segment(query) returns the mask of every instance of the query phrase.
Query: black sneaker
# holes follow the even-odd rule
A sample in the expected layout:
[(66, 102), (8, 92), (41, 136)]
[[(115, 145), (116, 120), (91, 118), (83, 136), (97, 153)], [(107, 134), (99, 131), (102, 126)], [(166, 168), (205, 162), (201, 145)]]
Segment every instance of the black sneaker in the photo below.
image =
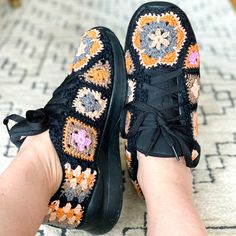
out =
[(128, 28), (125, 49), (126, 66), (128, 77), (128, 88), (127, 103), (124, 110), (121, 124), (122, 134), (123, 138), (127, 139), (126, 144), (126, 159), (131, 180), (139, 194), (141, 194), (141, 190), (138, 184), (137, 177), (138, 162), (137, 157), (137, 151), (147, 155), (165, 158), (174, 157), (178, 160), (180, 156), (184, 156), (187, 167), (196, 167), (199, 161), (200, 155), (200, 147), (196, 140), (198, 132), (197, 114), (196, 114), (200, 85), (200, 79), (199, 66), (200, 66), (198, 45), (191, 25), (186, 15), (180, 8), (173, 4), (166, 2), (151, 2), (143, 5), (137, 10), (132, 18)]
[(47, 215), (44, 220), (46, 224), (62, 228), (82, 229), (94, 234), (104, 234), (114, 226), (119, 218), (122, 205), (122, 175), (119, 151), (119, 118), (125, 99), (126, 83), (125, 76), (125, 65), (122, 49), (116, 36), (108, 29), (101, 27), (96, 27), (85, 33), (75, 56), (71, 72), (60, 86), (54, 92), (52, 98), (45, 107), (34, 111), (27, 111), (26, 118), (15, 115), (8, 116), (4, 121), (8, 128), (8, 121), (13, 119), (16, 123), (9, 131), (11, 141), (19, 148), (26, 136), (38, 134), (49, 129), (51, 140), (59, 156), (63, 172), (63, 177), (61, 185), (55, 195), (51, 198)]

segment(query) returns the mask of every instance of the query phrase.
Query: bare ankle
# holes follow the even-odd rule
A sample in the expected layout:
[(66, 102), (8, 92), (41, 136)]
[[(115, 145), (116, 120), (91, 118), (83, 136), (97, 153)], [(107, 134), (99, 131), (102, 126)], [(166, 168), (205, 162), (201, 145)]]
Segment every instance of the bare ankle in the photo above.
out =
[[(138, 153), (138, 158), (139, 164), (137, 176), (139, 183), (145, 198), (148, 215), (148, 235), (174, 235), (177, 231), (179, 235), (206, 235), (205, 229), (194, 205), (192, 195), (192, 175), (190, 169), (186, 167), (183, 157), (180, 162), (173, 158), (168, 158), (146, 157), (142, 154)], [(166, 227), (167, 224), (174, 225), (176, 227)], [(180, 223), (176, 225), (176, 219), (178, 218)], [(188, 221), (184, 220), (187, 215)]]
[(28, 136), (22, 145), (17, 156), (17, 158), (20, 156), (24, 156), (26, 152), (27, 153), (32, 156), (32, 162), (35, 167), (40, 169), (39, 171), (42, 177), (48, 186), (48, 191), (51, 196), (54, 194), (59, 187), (61, 183), (62, 177), (62, 170), (60, 162), (56, 151), (52, 143), (51, 142), (48, 131), (45, 132), (35, 136)]
[(183, 157), (179, 162), (172, 158), (165, 158), (149, 157), (151, 156), (146, 157), (142, 154), (138, 152), (139, 167), (138, 168), (137, 178), (144, 195), (154, 191), (158, 193), (161, 187), (168, 189), (172, 186), (176, 186), (191, 195), (192, 191), (192, 175), (190, 169), (186, 167), (185, 162)]

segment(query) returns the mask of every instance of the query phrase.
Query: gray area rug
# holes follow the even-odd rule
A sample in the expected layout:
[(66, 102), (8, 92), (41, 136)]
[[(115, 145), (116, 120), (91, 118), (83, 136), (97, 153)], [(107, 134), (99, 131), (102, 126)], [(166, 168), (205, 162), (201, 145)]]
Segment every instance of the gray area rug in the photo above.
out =
[[(55, 87), (65, 78), (68, 66), (71, 61), (77, 45), (83, 32), (96, 25), (103, 25), (111, 28), (123, 43), (129, 20), (135, 9), (145, 1), (137, 0), (41, 0), (24, 0), (22, 8), (15, 10), (9, 7), (6, 0), (0, 0), (0, 120), (10, 113), (24, 114), (26, 110), (39, 108), (46, 103)], [(231, 236), (236, 235), (236, 135), (236, 110), (235, 106), (236, 98), (236, 16), (228, 0), (177, 0), (172, 2), (176, 3), (186, 11), (193, 25), (201, 48), (202, 74), (202, 84), (199, 110), (200, 130), (200, 141), (203, 151), (200, 165), (193, 171), (194, 179), (194, 196), (202, 217), (207, 227), (210, 236)], [(125, 236), (146, 236), (146, 216), (144, 202), (137, 198), (126, 176), (125, 180), (124, 203), (121, 217), (115, 228), (106, 235)], [(3, 171), (15, 156), (16, 150), (8, 140), (8, 136), (4, 126), (0, 123), (0, 171)], [(37, 235), (53, 236), (60, 235), (68, 236), (77, 235), (89, 235), (81, 231), (61, 230), (46, 226), (41, 226)]]

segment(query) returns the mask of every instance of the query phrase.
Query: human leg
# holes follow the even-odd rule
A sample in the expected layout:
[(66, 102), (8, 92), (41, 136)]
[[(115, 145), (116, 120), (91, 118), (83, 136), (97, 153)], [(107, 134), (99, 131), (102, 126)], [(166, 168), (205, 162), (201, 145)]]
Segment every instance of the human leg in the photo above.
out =
[(59, 187), (62, 177), (62, 169), (56, 152), (50, 140), (48, 131), (47, 131), (38, 135), (27, 138), (21, 147), (16, 157), (5, 171), (0, 175), (0, 207), (1, 211), (0, 218), (1, 225), (0, 230), (0, 235), (25, 235), (35, 235), (47, 212), (49, 200)]
[(146, 157), (142, 154), (138, 152), (139, 169), (138, 170), (138, 180), (146, 201), (147, 210), (148, 236), (161, 235), (170, 236), (174, 235), (187, 236), (189, 235), (194, 236), (202, 236), (207, 235), (204, 225), (200, 217), (194, 204), (192, 193), (192, 175), (190, 169), (186, 167), (183, 157), (178, 163), (174, 158), (166, 158)]

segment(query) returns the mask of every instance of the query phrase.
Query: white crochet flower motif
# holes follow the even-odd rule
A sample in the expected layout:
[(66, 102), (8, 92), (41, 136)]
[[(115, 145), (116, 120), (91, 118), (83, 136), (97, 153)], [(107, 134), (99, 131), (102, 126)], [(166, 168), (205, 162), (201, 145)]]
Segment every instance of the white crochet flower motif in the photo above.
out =
[(170, 44), (169, 40), (166, 38), (169, 36), (169, 32), (166, 32), (162, 33), (160, 29), (157, 29), (155, 32), (155, 33), (150, 34), (149, 37), (151, 40), (151, 42), (150, 47), (153, 48), (157, 48), (155, 49), (160, 50), (162, 45), (164, 45), (166, 47)]

